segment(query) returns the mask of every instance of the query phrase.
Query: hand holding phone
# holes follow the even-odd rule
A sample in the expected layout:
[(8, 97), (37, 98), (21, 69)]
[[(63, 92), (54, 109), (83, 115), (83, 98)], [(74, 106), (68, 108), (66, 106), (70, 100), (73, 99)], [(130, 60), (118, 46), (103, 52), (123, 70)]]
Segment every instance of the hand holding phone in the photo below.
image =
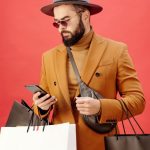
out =
[[(47, 94), (49, 94), (38, 85), (25, 85), (25, 88), (32, 92), (33, 94), (33, 100), (35, 104), (36, 105), (43, 110), (48, 110), (52, 105), (56, 103), (57, 99), (56, 100), (55, 96), (49, 96), (49, 98)], [(40, 94), (38, 93), (39, 91), (40, 93)]]
[[(25, 85), (25, 88), (32, 92), (34, 94), (38, 92), (40, 92), (40, 96), (37, 96), (40, 98), (46, 95), (47, 94), (49, 94), (38, 85)], [(52, 96), (48, 97), (49, 98)]]

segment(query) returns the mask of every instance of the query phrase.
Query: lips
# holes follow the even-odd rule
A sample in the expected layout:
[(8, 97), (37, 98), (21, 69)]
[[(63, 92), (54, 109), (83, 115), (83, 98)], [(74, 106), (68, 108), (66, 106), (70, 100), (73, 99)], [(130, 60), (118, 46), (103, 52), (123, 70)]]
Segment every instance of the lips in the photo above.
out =
[(68, 34), (68, 32), (64, 32), (61, 34), (66, 35)]
[(65, 39), (68, 39), (69, 37), (69, 33), (64, 33), (62, 34)]
[(67, 40), (71, 38), (71, 32), (67, 31), (62, 31), (61, 34), (64, 39)]

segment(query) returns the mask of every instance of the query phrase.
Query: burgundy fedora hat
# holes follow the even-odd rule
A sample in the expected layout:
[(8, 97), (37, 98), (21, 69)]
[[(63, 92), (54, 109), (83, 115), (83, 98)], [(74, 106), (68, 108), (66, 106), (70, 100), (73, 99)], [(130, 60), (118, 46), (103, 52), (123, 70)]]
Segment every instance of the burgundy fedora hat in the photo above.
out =
[(54, 7), (65, 4), (73, 4), (85, 6), (90, 12), (91, 16), (92, 15), (96, 14), (102, 11), (104, 9), (100, 6), (95, 4), (89, 3), (89, 0), (53, 0), (53, 3), (45, 6), (41, 8), (41, 11), (45, 14), (50, 16), (54, 16), (53, 11)]

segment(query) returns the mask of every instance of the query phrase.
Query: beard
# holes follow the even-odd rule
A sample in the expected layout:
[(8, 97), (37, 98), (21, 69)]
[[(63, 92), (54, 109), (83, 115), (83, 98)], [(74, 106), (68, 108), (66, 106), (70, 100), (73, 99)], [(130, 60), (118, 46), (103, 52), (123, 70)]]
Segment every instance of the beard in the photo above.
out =
[[(83, 36), (85, 32), (85, 28), (83, 23), (81, 19), (81, 17), (79, 23), (79, 24), (74, 33), (74, 34), (69, 31), (62, 31), (61, 34), (64, 45), (68, 47), (69, 45), (69, 47), (72, 46), (78, 42)], [(71, 35), (71, 38), (68, 38), (68, 39), (63, 36), (63, 33), (67, 33)]]

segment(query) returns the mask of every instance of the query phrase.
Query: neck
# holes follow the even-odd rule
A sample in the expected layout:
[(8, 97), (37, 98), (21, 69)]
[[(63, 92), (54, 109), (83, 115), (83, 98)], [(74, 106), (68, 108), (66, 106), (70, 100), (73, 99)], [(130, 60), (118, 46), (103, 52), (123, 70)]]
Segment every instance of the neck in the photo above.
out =
[(92, 27), (90, 25), (87, 27), (86, 28), (84, 35), (90, 32), (90, 31)]

